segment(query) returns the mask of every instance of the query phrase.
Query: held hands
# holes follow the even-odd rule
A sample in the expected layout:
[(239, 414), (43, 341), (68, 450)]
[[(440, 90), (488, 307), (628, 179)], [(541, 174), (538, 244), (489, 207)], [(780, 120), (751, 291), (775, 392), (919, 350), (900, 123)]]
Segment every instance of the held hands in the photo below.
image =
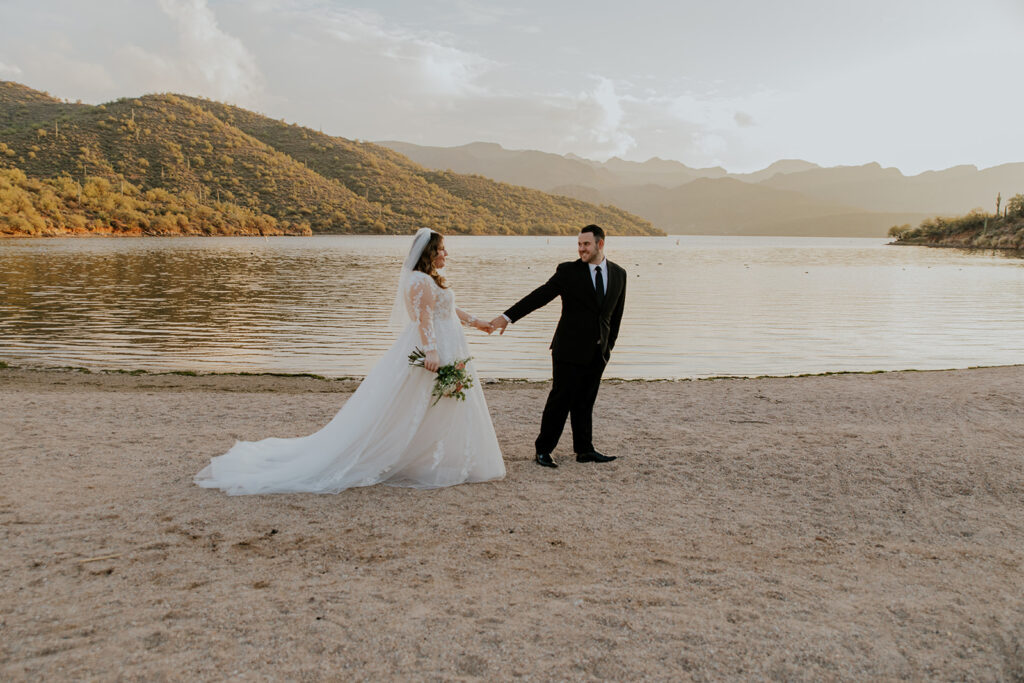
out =
[(469, 326), (489, 334), (494, 331), (491, 324), (481, 320), (474, 316), (469, 314), (465, 314), (465, 318), (463, 312), (459, 311), (459, 315), (463, 323)]
[[(474, 316), (470, 315), (462, 319), (465, 324), (479, 330), (490, 334), (499, 329), (501, 334), (503, 334), (508, 324), (508, 320), (501, 314), (489, 322), (482, 321)], [(462, 311), (459, 316), (462, 317)]]
[(491, 324), (482, 320), (476, 319), (470, 324), (475, 328), (488, 334), (491, 334), (494, 330)]
[(502, 315), (499, 315), (492, 320), (489, 325), (492, 331), (496, 330), (500, 330), (499, 334), (503, 335), (506, 328), (508, 324), (508, 320)]

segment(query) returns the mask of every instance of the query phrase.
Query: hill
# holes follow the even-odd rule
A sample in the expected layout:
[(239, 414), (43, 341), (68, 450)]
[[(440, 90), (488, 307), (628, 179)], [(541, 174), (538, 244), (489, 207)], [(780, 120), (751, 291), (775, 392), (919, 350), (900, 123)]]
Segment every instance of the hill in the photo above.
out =
[(673, 187), (704, 177), (724, 177), (728, 174), (721, 168), (694, 169), (676, 161), (653, 158), (645, 162), (633, 162), (614, 157), (605, 162), (598, 162), (571, 155), (561, 155), (530, 150), (508, 150), (497, 144), (477, 142), (455, 147), (434, 147), (394, 141), (381, 141), (380, 145), (393, 149), (427, 168), (482, 175), (493, 179), (551, 192), (554, 188), (574, 185), (599, 189), (651, 184)]
[(896, 244), (977, 249), (1000, 249), (1024, 252), (1024, 194), (1017, 194), (1009, 199), (1002, 213), (991, 214), (981, 211), (972, 211), (965, 215), (951, 218), (937, 217), (927, 219), (914, 229), (906, 225), (894, 226), (889, 234), (897, 238)]
[(577, 160), (554, 154), (531, 150), (506, 150), (497, 144), (480, 142), (449, 148), (423, 146), (394, 141), (378, 143), (403, 155), (426, 168), (488, 177), (499, 181), (545, 191), (559, 185), (578, 184), (596, 187), (617, 185), (618, 179), (609, 171), (596, 167), (585, 161)]
[(652, 224), (620, 210), (478, 178), (429, 171), (388, 148), (327, 135), (222, 103), (171, 94), (127, 98), (97, 106), (70, 104), (16, 83), (0, 83), (0, 233), (22, 235), (85, 233), (112, 234), (216, 234), (407, 233), (421, 226), (462, 234), (570, 234), (586, 223), (597, 222), (614, 234), (661, 234)]
[(767, 167), (756, 172), (741, 174), (730, 174), (730, 177), (738, 179), (745, 182), (758, 183), (771, 178), (777, 175), (783, 175), (805, 171), (820, 168), (817, 164), (797, 159), (785, 159), (774, 162)]
[[(877, 165), (823, 167), (798, 159), (780, 160), (754, 173), (730, 174), (720, 168), (694, 169), (678, 162), (656, 158), (640, 163), (614, 158), (602, 163), (571, 155), (562, 156), (521, 150), (506, 150), (495, 144), (476, 143), (452, 148), (426, 147), (389, 142), (383, 144), (398, 149), (426, 167), (475, 173), (581, 199), (592, 203), (615, 205), (651, 221), (671, 233), (884, 236), (892, 223), (916, 223), (930, 215), (963, 213), (975, 207), (991, 205), (998, 193), (1008, 196), (1024, 188), (1024, 164), (1007, 164), (983, 170), (967, 165), (905, 177), (898, 169)], [(746, 190), (730, 184), (706, 185), (708, 180), (739, 181), (765, 191)], [(699, 183), (687, 192), (678, 188), (692, 183)], [(707, 194), (697, 191), (713, 189)]]
[(876, 163), (859, 166), (847, 166), (811, 169), (765, 179), (761, 184), (773, 188), (800, 192), (822, 200), (842, 203), (874, 211), (937, 214), (962, 214), (974, 208), (993, 205), (997, 195), (1010, 196), (1024, 188), (1024, 163), (1006, 164), (981, 170), (971, 165), (958, 166), (940, 171), (928, 171), (915, 176), (905, 176), (897, 169), (883, 167)]
[(878, 213), (815, 198), (798, 192), (779, 190), (730, 178), (700, 178), (672, 189), (654, 185), (616, 187), (604, 190), (575, 186), (556, 188), (552, 191), (592, 202), (607, 202), (644, 216), (672, 234), (824, 236), (880, 237), (895, 223), (910, 223), (922, 220), (926, 215), (909, 213)]
[(18, 83), (0, 81), (0, 134), (5, 135), (11, 134), (20, 127), (31, 126), (37, 122), (67, 115), (87, 109), (88, 105), (67, 103), (52, 96), (48, 93), (37, 91)]

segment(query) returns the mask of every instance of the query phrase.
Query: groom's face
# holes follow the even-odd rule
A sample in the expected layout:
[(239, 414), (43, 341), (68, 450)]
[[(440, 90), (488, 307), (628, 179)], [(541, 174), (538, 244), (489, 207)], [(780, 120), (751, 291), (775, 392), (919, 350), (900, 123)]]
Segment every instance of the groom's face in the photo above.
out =
[(603, 250), (604, 240), (595, 240), (595, 235), (590, 232), (585, 232), (579, 234), (578, 243), (578, 252), (581, 260), (587, 263), (600, 263), (603, 257)]

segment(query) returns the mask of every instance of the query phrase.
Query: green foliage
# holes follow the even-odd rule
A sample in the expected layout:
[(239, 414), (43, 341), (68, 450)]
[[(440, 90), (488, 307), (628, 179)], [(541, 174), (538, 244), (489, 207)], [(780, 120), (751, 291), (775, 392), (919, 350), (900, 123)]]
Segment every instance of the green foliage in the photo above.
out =
[(625, 212), (476, 177), (430, 172), (387, 148), (330, 136), (217, 102), (174, 95), (153, 95), (95, 106), (66, 104), (18, 84), (0, 82), (0, 126), (7, 129), (0, 147), (0, 171), (5, 171), (0, 208), (0, 232), (8, 234), (117, 233), (140, 234), (188, 234), (335, 233), (406, 234), (422, 226), (463, 234), (571, 234), (590, 221), (602, 224), (613, 234), (662, 234), (649, 223)]
[(1024, 194), (1016, 194), (1007, 201), (1006, 206), (1006, 212), (1007, 216), (1024, 216)]
[(0, 169), (0, 235), (50, 236), (63, 234), (160, 235), (183, 234), (207, 235), (216, 234), (312, 234), (307, 224), (283, 221), (228, 203), (200, 203), (193, 194), (181, 196), (159, 188), (145, 191), (129, 183), (115, 184), (103, 177), (88, 177), (83, 184), (67, 176), (41, 180), (29, 178), (20, 169)]
[(1017, 194), (1007, 202), (1005, 216), (990, 215), (979, 209), (975, 209), (961, 217), (937, 217), (926, 219), (916, 229), (901, 225), (899, 230), (895, 227), (890, 230), (890, 235), (897, 238), (897, 243), (970, 248), (1024, 250), (1024, 194)]

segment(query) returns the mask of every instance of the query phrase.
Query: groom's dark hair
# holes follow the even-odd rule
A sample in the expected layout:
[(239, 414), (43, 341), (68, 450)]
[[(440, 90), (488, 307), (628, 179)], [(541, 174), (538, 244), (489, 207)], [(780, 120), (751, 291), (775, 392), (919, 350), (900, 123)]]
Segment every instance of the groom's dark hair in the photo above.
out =
[(595, 241), (601, 241), (605, 239), (605, 233), (603, 229), (599, 226), (595, 224), (590, 224), (581, 229), (580, 234), (589, 232), (594, 234), (595, 238)]

